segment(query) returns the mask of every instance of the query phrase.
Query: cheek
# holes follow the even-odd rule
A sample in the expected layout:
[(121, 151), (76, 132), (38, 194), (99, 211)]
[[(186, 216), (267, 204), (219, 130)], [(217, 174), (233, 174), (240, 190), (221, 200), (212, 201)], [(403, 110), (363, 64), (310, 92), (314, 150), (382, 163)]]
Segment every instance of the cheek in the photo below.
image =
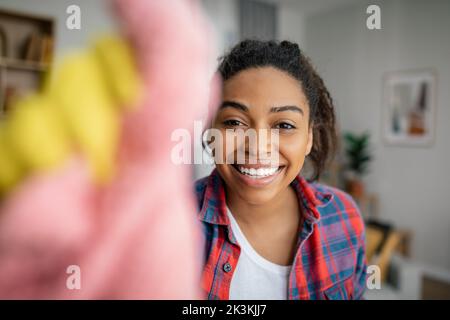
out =
[(302, 166), (306, 155), (307, 149), (308, 140), (307, 133), (300, 133), (285, 137), (280, 137), (280, 154), (288, 163), (292, 167), (299, 170)]

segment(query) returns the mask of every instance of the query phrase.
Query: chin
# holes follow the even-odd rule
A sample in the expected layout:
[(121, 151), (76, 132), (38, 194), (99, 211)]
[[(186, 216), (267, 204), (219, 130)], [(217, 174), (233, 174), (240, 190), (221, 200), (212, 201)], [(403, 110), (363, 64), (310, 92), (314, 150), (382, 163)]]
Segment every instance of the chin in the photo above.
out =
[(275, 199), (278, 193), (274, 190), (239, 190), (238, 192), (239, 196), (243, 199), (249, 204), (256, 206), (264, 205), (268, 203), (269, 203)]

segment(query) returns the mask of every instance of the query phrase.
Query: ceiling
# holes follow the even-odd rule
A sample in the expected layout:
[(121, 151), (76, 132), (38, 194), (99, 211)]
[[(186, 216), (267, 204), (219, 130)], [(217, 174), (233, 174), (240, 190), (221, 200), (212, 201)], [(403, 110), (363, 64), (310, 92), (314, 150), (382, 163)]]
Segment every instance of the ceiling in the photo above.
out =
[(301, 11), (305, 15), (315, 14), (324, 11), (351, 4), (359, 2), (356, 0), (259, 0), (262, 1), (271, 3), (275, 3), (292, 6)]

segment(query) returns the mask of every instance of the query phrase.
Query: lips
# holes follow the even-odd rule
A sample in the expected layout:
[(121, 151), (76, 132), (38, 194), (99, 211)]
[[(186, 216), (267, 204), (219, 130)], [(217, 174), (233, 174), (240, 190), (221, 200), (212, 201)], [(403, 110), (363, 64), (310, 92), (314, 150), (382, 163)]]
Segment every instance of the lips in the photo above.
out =
[(261, 188), (265, 187), (269, 185), (280, 177), (281, 173), (287, 167), (283, 166), (279, 166), (275, 167), (271, 166), (256, 165), (239, 165), (233, 164), (231, 172), (236, 177), (239, 182), (248, 187), (257, 188)]
[(256, 187), (261, 187), (270, 184), (280, 173), (286, 166), (274, 166), (258, 164), (256, 165), (243, 165), (233, 164), (232, 166), (234, 174), (240, 181), (249, 186)]

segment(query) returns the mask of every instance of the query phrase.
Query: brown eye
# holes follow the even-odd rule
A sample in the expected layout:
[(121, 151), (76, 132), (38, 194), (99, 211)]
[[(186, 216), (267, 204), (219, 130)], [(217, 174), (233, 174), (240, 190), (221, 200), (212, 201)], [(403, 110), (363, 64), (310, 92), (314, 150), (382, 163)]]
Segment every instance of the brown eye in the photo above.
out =
[(288, 123), (284, 122), (278, 124), (274, 127), (277, 129), (288, 130), (295, 129), (295, 126), (292, 125)]
[(237, 120), (231, 119), (232, 120), (227, 120), (223, 122), (224, 125), (230, 127), (235, 127), (239, 126), (244, 125), (243, 123)]

